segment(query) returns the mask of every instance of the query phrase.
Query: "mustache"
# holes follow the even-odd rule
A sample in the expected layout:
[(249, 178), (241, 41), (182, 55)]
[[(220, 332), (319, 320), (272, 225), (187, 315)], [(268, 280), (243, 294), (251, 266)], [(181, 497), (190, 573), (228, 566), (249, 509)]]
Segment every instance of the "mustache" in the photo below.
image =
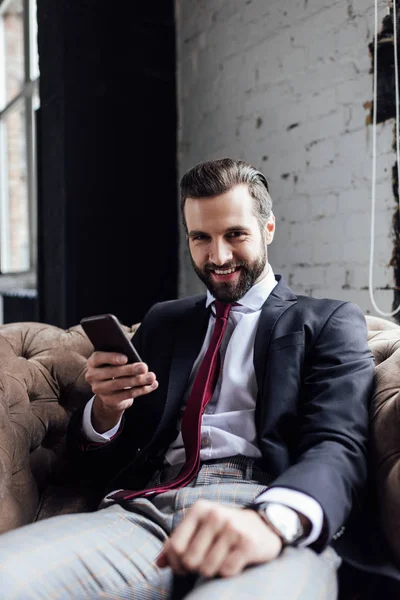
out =
[(246, 265), (241, 263), (237, 264), (227, 263), (221, 266), (222, 265), (216, 265), (212, 263), (208, 263), (203, 267), (203, 271), (207, 271), (208, 272), (216, 270), (216, 269), (221, 270), (225, 270), (234, 268), (245, 267)]

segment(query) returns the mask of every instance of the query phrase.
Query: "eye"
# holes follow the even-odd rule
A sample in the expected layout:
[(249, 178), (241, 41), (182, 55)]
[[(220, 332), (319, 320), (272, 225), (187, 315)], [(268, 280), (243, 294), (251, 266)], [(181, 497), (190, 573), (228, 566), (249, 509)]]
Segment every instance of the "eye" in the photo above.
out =
[(207, 239), (209, 237), (203, 234), (199, 234), (194, 236), (191, 239), (194, 241), (203, 241)]
[(237, 231), (232, 231), (227, 234), (227, 237), (231, 239), (239, 238), (244, 236), (246, 235), (245, 232), (239, 230)]

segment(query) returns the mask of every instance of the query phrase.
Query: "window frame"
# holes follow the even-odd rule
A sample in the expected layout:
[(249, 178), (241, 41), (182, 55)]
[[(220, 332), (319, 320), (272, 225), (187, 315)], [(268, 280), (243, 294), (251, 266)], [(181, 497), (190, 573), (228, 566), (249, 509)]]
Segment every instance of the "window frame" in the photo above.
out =
[[(8, 157), (5, 136), (5, 120), (10, 113), (23, 106), (25, 115), (25, 132), (27, 176), (27, 182), (29, 253), (29, 269), (19, 272), (2, 272), (0, 263), (0, 289), (9, 289), (11, 281), (26, 281), (31, 288), (32, 283), (36, 284), (37, 252), (37, 167), (36, 128), (35, 117), (36, 103), (39, 98), (39, 75), (35, 73), (34, 58), (37, 53), (37, 47), (35, 21), (36, 0), (22, 0), (23, 8), (24, 73), (23, 87), (17, 95), (1, 104), (0, 113), (0, 256), (5, 256), (7, 262), (8, 244), (8, 234), (7, 230), (9, 226), (8, 215)], [(5, 93), (5, 60), (0, 66), (0, 94)], [(6, 9), (14, 0), (0, 0), (0, 18)], [(4, 49), (4, 35), (1, 18), (0, 21), (0, 44)]]

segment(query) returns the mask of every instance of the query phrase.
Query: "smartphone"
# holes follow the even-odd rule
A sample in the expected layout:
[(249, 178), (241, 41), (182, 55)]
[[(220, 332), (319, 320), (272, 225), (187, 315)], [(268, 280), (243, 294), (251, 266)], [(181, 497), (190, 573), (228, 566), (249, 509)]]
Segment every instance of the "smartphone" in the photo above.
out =
[(104, 314), (83, 318), (80, 322), (81, 326), (92, 343), (96, 351), (113, 352), (124, 354), (128, 359), (128, 363), (143, 362), (133, 344), (127, 337), (119, 321), (115, 315), (111, 314)]

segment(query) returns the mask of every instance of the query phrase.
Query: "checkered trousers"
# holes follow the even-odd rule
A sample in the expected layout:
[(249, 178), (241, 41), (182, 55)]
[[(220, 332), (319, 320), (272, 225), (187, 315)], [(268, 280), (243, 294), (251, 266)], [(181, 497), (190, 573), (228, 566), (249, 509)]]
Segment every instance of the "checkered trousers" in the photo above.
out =
[[(268, 476), (255, 467), (254, 460), (240, 456), (203, 463), (197, 477), (187, 486), (179, 490), (171, 490), (150, 499), (138, 498), (123, 506), (111, 505), (94, 512), (59, 516), (25, 526), (0, 536), (0, 598), (26, 600), (130, 599), (135, 600), (157, 600), (171, 598), (174, 578), (170, 570), (156, 568), (155, 561), (172, 530), (179, 524), (193, 503), (202, 498), (233, 506), (242, 506), (254, 500), (268, 485)], [(195, 587), (186, 597), (191, 600), (214, 598), (288, 599), (319, 600), (336, 599), (336, 571), (339, 561), (331, 548), (320, 556), (308, 549), (287, 548), (278, 559), (269, 564), (250, 568), (237, 577), (229, 579), (197, 580)], [(171, 471), (163, 471), (155, 475), (161, 482), (171, 477)]]

